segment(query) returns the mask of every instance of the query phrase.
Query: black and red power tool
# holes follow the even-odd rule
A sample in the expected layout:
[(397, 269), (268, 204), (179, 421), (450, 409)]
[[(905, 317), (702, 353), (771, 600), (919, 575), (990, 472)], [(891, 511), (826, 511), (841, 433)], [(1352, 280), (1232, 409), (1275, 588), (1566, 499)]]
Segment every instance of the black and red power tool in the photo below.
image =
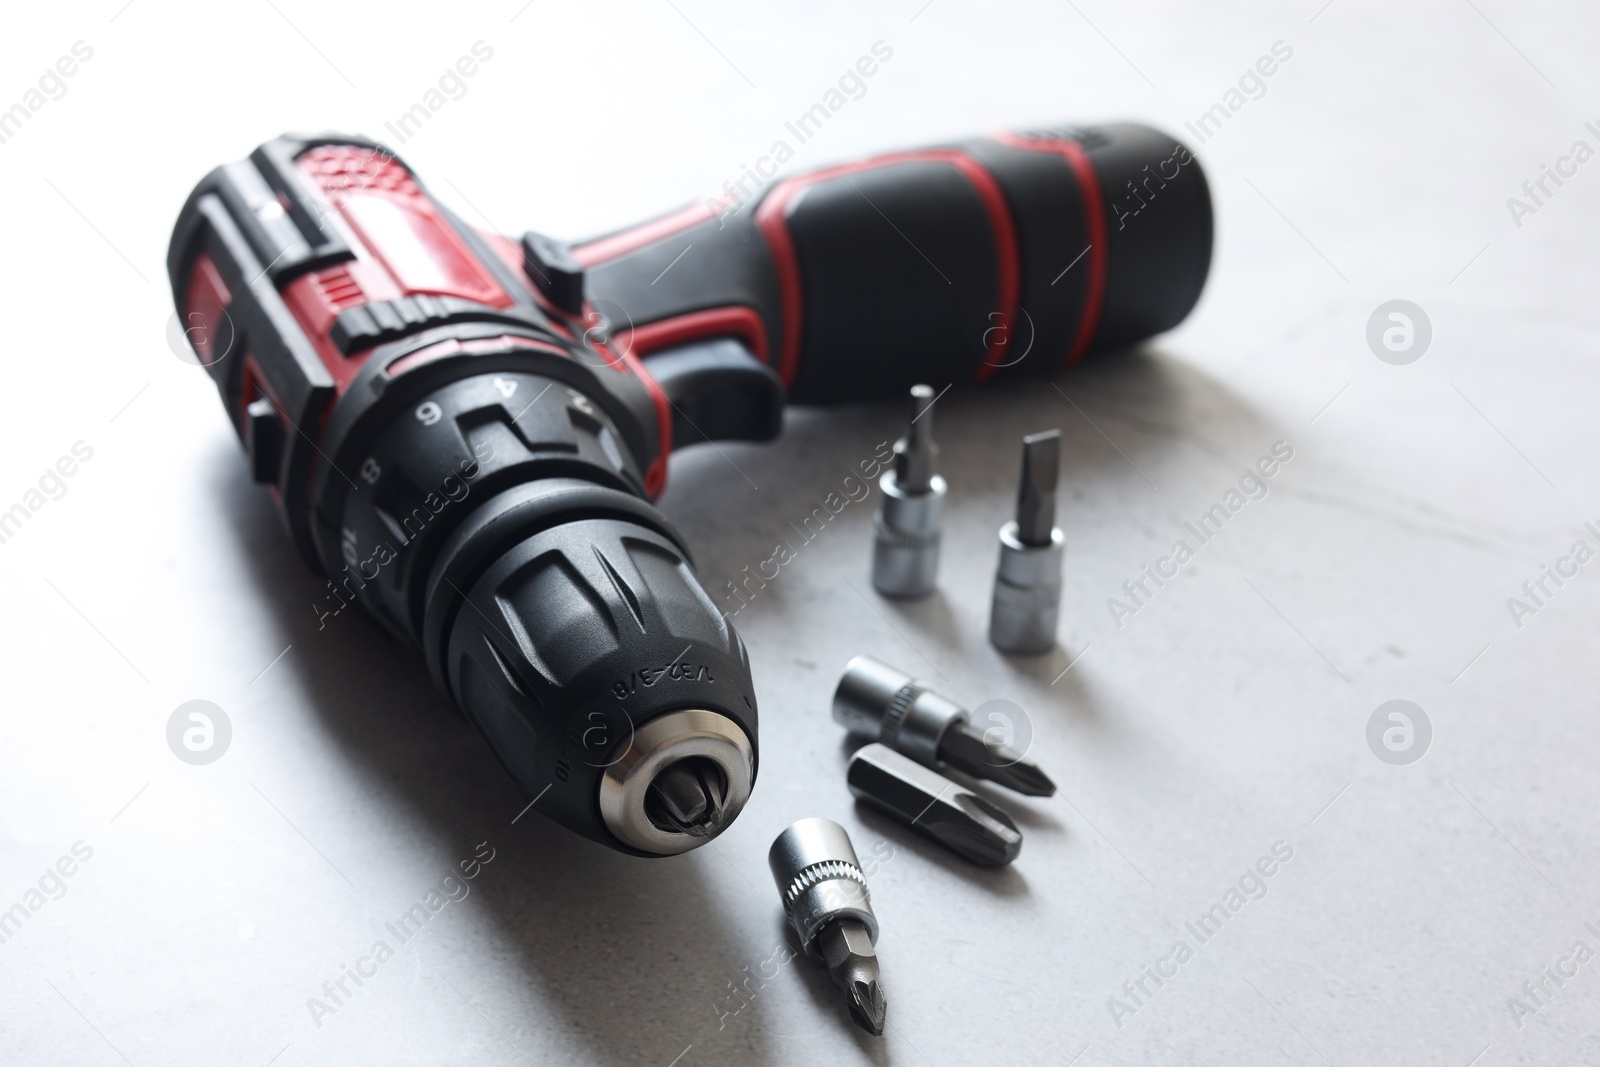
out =
[(1176, 325), (1196, 303), (1209, 268), (1213, 226), (1207, 185), (1197, 162), (1172, 138), (1140, 125), (1113, 125), (994, 136), (886, 156), (780, 180), (745, 206), (710, 202), (574, 246), (531, 233), (516, 240), (467, 227), (390, 151), (358, 136), (282, 137), (207, 175), (181, 209), (167, 263), (178, 315), (247, 449), (253, 479), (268, 486), (307, 562), (329, 578), (330, 603), (354, 602), (425, 659), (435, 680), (483, 735), (510, 777), (546, 816), (589, 838), (634, 855), (680, 854), (716, 836), (744, 806), (757, 772), (757, 708), (746, 648), (699, 581), (682, 538), (654, 507), (672, 449), (711, 439), (770, 440), (780, 433), (783, 403), (820, 404), (899, 396), (914, 382), (978, 383), (998, 374), (1045, 373), (1094, 351), (1119, 348)]

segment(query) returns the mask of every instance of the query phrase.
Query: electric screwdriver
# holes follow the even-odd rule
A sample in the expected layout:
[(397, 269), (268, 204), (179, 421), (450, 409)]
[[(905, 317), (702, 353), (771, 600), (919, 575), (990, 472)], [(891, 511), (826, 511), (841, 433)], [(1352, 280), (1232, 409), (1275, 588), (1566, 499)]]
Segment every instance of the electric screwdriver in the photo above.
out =
[(995, 135), (786, 177), (742, 203), (716, 199), (577, 245), (530, 232), (519, 239), (474, 230), (431, 194), (403, 162), (379, 143), (354, 136), (281, 137), (208, 174), (181, 208), (167, 263), (179, 320), (299, 551), (328, 581), (329, 603), (354, 603), (425, 661), (434, 681), (475, 726), (531, 807), (581, 835), (636, 856), (681, 854), (717, 836), (745, 806), (758, 770), (756, 695), (745, 645), (702, 586), (683, 538), (651, 503), (664, 489), (668, 454), (694, 442), (776, 438), (784, 403), (827, 404), (902, 395), (912, 382), (963, 383), (1051, 370), (1095, 350), (1117, 349), (1178, 324), (1196, 302), (1210, 265), (1211, 206), (1200, 164), (1173, 138), (1137, 124)]

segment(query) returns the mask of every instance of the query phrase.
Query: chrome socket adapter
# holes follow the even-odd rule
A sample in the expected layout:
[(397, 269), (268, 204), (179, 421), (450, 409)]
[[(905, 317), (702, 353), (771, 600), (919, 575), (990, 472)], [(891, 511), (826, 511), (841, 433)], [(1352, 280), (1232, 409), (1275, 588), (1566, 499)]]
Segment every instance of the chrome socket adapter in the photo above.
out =
[(935, 586), (940, 550), (940, 517), (948, 485), (935, 470), (938, 448), (933, 438), (932, 404), (937, 398), (931, 386), (919, 385), (912, 387), (910, 421), (906, 435), (896, 442), (894, 465), (880, 477), (881, 503), (875, 519), (872, 579), (875, 588), (886, 597), (915, 598), (928, 595)]
[(1060, 435), (1058, 429), (1025, 437), (1016, 518), (1002, 526), (999, 532), (1000, 553), (992, 600), (989, 633), (991, 644), (1005, 653), (1041, 654), (1055, 646), (1058, 625), (1065, 541), (1061, 530), (1054, 525), (1060, 457)]
[(769, 865), (782, 900), (786, 914), (808, 957), (826, 966), (835, 985), (845, 994), (853, 1021), (867, 1032), (882, 1036), (887, 1004), (880, 985), (875, 946), (879, 931), (863, 872), (847, 832), (835, 822), (821, 818), (807, 818), (794, 823), (779, 835), (769, 850)]

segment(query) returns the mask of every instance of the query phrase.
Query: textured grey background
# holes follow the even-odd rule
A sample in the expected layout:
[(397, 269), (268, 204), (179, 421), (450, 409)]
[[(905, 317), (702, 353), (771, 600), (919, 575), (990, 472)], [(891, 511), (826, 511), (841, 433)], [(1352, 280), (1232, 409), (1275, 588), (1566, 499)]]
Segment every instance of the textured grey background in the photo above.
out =
[[(98, 2), (12, 10), (0, 48), (0, 103), (9, 104), (79, 38), (95, 55), (0, 151), (8, 319), (0, 503), (9, 507), (80, 438), (95, 455), (0, 553), (5, 708), (0, 723), (0, 908), (18, 901), (79, 840), (94, 854), (0, 951), (0, 1061), (19, 1064), (970, 1064), (1513, 1064), (1599, 1062), (1600, 959), (1563, 965), (1578, 941), (1600, 952), (1596, 835), (1596, 566), (1588, 565), (1518, 628), (1505, 603), (1598, 519), (1592, 430), (1600, 163), (1588, 163), (1518, 227), (1505, 202), (1600, 120), (1591, 7), (1490, 1), (1177, 4), (813, 4), (762, 13), (731, 3), (356, 5)], [(419, 667), (356, 616), (314, 625), (318, 592), (253, 487), (208, 381), (167, 352), (163, 257), (172, 216), (198, 176), (284, 129), (337, 128), (379, 134), (479, 38), (495, 56), (401, 153), (474, 223), (578, 237), (716, 192), (879, 39), (895, 56), (792, 162), (794, 169), (999, 127), (1128, 117), (1182, 131), (1280, 39), (1294, 57), (1201, 148), (1220, 219), (1212, 281), (1190, 321), (1145, 349), (1036, 384), (945, 395), (937, 410), (951, 487), (940, 593), (910, 608), (880, 602), (867, 582), (869, 505), (850, 505), (736, 620), (752, 652), (763, 719), (761, 780), (748, 811), (712, 848), (648, 864), (585, 843), (531, 816)], [(826, 701), (844, 661), (869, 650), (970, 704), (1006, 698), (1029, 710), (1036, 756), (1063, 787), (1054, 800), (1011, 803), (1028, 840), (1013, 869), (980, 873), (853, 806)], [(663, 507), (691, 536), (711, 588), (756, 562), (895, 428), (899, 407), (792, 413), (780, 445), (693, 451), (676, 459)], [(854, 1033), (822, 971), (794, 962), (760, 984), (783, 936), (764, 851), (780, 827), (805, 814), (838, 818), (870, 853), (892, 1029), (881, 1043)], [(983, 639), (996, 526), (1006, 515), (1021, 432), (1062, 427), (1067, 575), (1061, 650), (1037, 661), (1007, 661)], [(1105, 603), (1279, 439), (1296, 456), (1190, 565), (1119, 629)], [(494, 852), (471, 887), (317, 1027), (306, 1003), (482, 841)], [(171, 711), (192, 698), (214, 701), (231, 716), (232, 748), (209, 767), (180, 763), (164, 740)], [(1435, 335), (1424, 359), (1391, 367), (1366, 348), (1368, 314), (1396, 297), (1424, 307)], [(1435, 737), (1419, 763), (1390, 767), (1366, 747), (1368, 715), (1397, 697), (1426, 709)], [(1205, 945), (1185, 929), (1280, 840), (1294, 857)], [(1107, 1004), (1181, 938), (1195, 954), (1129, 1018)], [(1577, 972), (1532, 1001), (1521, 985), (1560, 965)]]

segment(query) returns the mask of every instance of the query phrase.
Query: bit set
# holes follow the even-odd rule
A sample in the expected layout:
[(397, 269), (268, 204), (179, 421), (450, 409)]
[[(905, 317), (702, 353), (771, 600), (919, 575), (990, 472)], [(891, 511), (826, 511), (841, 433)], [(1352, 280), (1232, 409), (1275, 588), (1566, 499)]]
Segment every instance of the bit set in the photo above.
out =
[[(1020, 854), (1022, 834), (1003, 807), (945, 774), (954, 773), (995, 783), (1027, 796), (1053, 796), (1056, 785), (1034, 761), (975, 727), (967, 710), (882, 661), (863, 655), (851, 659), (833, 697), (833, 718), (853, 735), (871, 740), (853, 753), (845, 775), (850, 792), (860, 801), (977, 865), (996, 868), (1010, 863)], [(876, 1036), (883, 1033), (887, 1002), (880, 983), (876, 950), (879, 929), (862, 868), (846, 830), (828, 819), (808, 818), (789, 826), (772, 844), (768, 859), (784, 910), (807, 956), (827, 967), (835, 985), (844, 993), (854, 1023)]]
[[(852, 735), (868, 741), (849, 758), (846, 785), (854, 798), (978, 866), (997, 867), (1011, 863), (1020, 853), (1023, 835), (1005, 808), (949, 775), (990, 782), (1025, 796), (1051, 797), (1057, 786), (1035, 762), (974, 722), (969, 710), (872, 655), (851, 658), (832, 698), (832, 718)], [(878, 924), (860, 863), (846, 830), (830, 820), (809, 817), (786, 828), (769, 849), (769, 864), (787, 917), (807, 956), (826, 967), (846, 999), (853, 1022), (875, 1036), (884, 1033), (887, 1003), (880, 981), (876, 951)], [(1035, 656), (1055, 647), (1065, 541), (1055, 519), (1061, 433), (1054, 430), (1024, 436), (1015, 516), (998, 530), (999, 550), (988, 629), (989, 641), (1002, 652)], [(934, 389), (919, 384), (912, 388), (908, 429), (895, 444), (893, 465), (878, 480), (882, 496), (874, 524), (872, 581), (881, 595), (907, 599), (927, 596), (935, 588), (940, 549), (940, 517), (948, 486), (936, 469), (939, 451), (933, 432)]]

